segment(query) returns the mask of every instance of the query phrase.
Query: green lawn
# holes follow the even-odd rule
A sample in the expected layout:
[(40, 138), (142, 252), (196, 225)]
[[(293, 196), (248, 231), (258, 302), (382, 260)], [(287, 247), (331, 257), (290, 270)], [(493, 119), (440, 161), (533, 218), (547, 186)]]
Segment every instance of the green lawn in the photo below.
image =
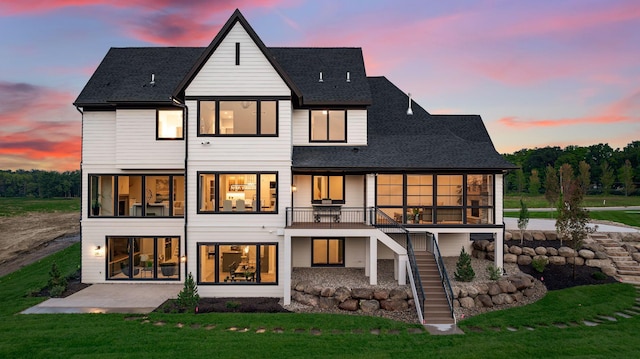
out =
[[(585, 196), (583, 204), (586, 207), (624, 206), (640, 206), (640, 196), (631, 196), (629, 197), (608, 195), (610, 196), (598, 195), (593, 196)], [(529, 208), (550, 208), (549, 204), (543, 195), (533, 196), (527, 194), (522, 196), (518, 195), (506, 195), (504, 198), (504, 208), (520, 208), (520, 199), (522, 198)]]
[[(589, 214), (590, 218), (599, 220), (603, 220), (626, 224), (631, 226), (640, 227), (640, 212), (636, 211), (590, 211)], [(533, 218), (555, 219), (556, 212), (529, 212), (529, 217)], [(507, 217), (518, 218), (520, 213), (516, 212), (505, 212), (503, 216)]]
[(5, 216), (12, 216), (21, 215), (28, 212), (80, 212), (80, 198), (52, 198), (48, 199), (28, 198), (12, 198), (0, 197), (0, 217)]
[[(635, 357), (640, 350), (637, 333), (640, 328), (640, 316), (619, 320), (615, 323), (605, 322), (595, 327), (579, 326), (561, 329), (549, 324), (557, 322), (579, 322), (599, 314), (612, 315), (614, 311), (632, 307), (637, 292), (632, 286), (620, 284), (579, 287), (562, 291), (551, 292), (542, 300), (529, 306), (481, 315), (461, 322), (460, 327), (467, 329), (467, 335), (449, 336), (431, 336), (427, 333), (409, 334), (406, 329), (417, 326), (379, 318), (343, 315), (317, 314), (150, 314), (146, 323), (142, 319), (125, 320), (129, 315), (114, 314), (15, 315), (19, 311), (44, 300), (24, 295), (45, 285), (51, 264), (54, 260), (64, 273), (72, 273), (79, 265), (80, 245), (76, 245), (0, 279), (0, 296), (3, 300), (0, 315), (0, 358), (139, 358), (198, 357), (231, 358), (247, 357), (310, 358), (342, 357), (355, 358), (381, 358), (428, 357), (443, 358), (584, 357)], [(512, 326), (520, 328), (517, 332), (497, 331), (489, 328)], [(233, 326), (251, 329), (245, 333), (232, 332), (226, 329)], [(370, 334), (370, 329), (381, 329), (381, 335)], [(479, 333), (471, 331), (469, 327), (485, 329)], [(323, 332), (318, 336), (313, 335), (312, 328)], [(260, 327), (267, 330), (262, 334), (255, 333)], [(283, 333), (274, 333), (273, 328), (282, 328)], [(534, 331), (524, 330), (523, 326), (535, 327)]]

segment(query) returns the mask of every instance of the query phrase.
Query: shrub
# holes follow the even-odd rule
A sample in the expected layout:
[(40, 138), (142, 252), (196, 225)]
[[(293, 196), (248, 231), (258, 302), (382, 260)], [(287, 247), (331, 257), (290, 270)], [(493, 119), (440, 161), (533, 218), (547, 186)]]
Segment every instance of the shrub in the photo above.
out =
[(540, 273), (544, 272), (545, 269), (548, 263), (548, 259), (541, 257), (537, 257), (532, 260), (531, 264), (534, 269)]
[(456, 272), (454, 273), (455, 279), (459, 281), (468, 282), (472, 281), (475, 277), (475, 273), (472, 267), (471, 262), (471, 258), (469, 254), (465, 250), (463, 246), (458, 260), (456, 264)]
[(236, 309), (242, 304), (236, 301), (227, 301), (225, 304), (227, 309)]
[(48, 286), (51, 291), (55, 287), (62, 287), (64, 292), (64, 288), (66, 290), (67, 282), (66, 278), (62, 277), (62, 276), (55, 262), (54, 262), (49, 273), (49, 275)]
[(502, 273), (502, 269), (499, 267), (494, 266), (496, 265), (491, 264), (489, 265), (488, 265), (486, 269), (489, 275), (489, 278), (492, 280), (497, 280), (501, 277)]
[(59, 297), (63, 294), (66, 289), (65, 287), (60, 285), (57, 285), (50, 288), (49, 293), (51, 297)]
[(200, 298), (197, 292), (197, 287), (194, 280), (191, 272), (190, 271), (185, 279), (184, 286), (177, 298), (177, 303), (178, 307), (185, 311), (195, 312)]
[(603, 280), (607, 279), (608, 276), (601, 271), (597, 271), (593, 273), (592, 272), (592, 277), (597, 280)]

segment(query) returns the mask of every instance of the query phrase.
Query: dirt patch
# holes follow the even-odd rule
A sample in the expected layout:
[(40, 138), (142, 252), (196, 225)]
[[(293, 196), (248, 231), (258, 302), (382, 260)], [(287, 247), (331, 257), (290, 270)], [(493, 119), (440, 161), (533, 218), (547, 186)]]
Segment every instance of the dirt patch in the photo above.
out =
[[(256, 298), (201, 298), (198, 304), (198, 313), (223, 312), (250, 313), (269, 313), (290, 312), (279, 305), (279, 298), (258, 297)], [(169, 299), (153, 312), (168, 313), (179, 313), (184, 311), (178, 307), (175, 299)]]
[(69, 246), (80, 240), (80, 213), (57, 213), (29, 213), (23, 216), (5, 217), (0, 217), (0, 276), (5, 275)]

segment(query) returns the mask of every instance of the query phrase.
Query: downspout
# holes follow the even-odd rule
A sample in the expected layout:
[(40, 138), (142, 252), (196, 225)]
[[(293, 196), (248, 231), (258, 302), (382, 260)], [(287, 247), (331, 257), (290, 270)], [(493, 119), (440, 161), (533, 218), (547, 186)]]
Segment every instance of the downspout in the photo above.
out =
[(183, 228), (184, 248), (183, 253), (187, 260), (185, 263), (185, 269), (184, 278), (188, 277), (187, 276), (187, 268), (189, 259), (190, 258), (186, 257), (187, 253), (187, 238), (188, 216), (188, 191), (187, 193), (188, 183), (187, 177), (188, 171), (188, 130), (187, 125), (188, 111), (188, 107), (175, 98), (176, 97), (171, 96), (170, 98), (174, 105), (183, 109), (183, 121), (184, 141), (185, 145), (184, 168), (184, 197), (185, 195), (184, 204), (184, 224)]
[[(80, 176), (81, 180), (80, 183), (81, 185), (79, 193), (80, 197), (80, 215), (81, 213), (80, 220), (80, 231), (81, 253), (84, 253), (84, 242), (82, 239), (82, 223), (83, 213), (84, 204), (82, 200), (83, 192), (83, 188), (82, 184), (84, 183), (83, 170), (83, 142), (84, 114), (84, 113), (79, 106), (75, 105), (76, 110), (81, 114), (81, 153), (80, 172)], [(82, 270), (80, 275), (81, 283), (82, 281)]]

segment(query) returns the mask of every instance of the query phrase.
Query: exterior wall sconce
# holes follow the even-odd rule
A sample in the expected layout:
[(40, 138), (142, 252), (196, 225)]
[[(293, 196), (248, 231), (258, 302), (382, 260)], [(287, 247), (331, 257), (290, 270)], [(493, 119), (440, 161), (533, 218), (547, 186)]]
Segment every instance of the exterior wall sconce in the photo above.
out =
[(187, 259), (186, 255), (182, 255), (180, 258), (180, 262), (182, 263), (186, 263)]
[(101, 246), (96, 246), (94, 250), (94, 256), (99, 257), (103, 255), (103, 250)]
[(294, 184), (292, 184), (291, 187), (291, 192), (296, 192), (297, 190), (297, 186)]

